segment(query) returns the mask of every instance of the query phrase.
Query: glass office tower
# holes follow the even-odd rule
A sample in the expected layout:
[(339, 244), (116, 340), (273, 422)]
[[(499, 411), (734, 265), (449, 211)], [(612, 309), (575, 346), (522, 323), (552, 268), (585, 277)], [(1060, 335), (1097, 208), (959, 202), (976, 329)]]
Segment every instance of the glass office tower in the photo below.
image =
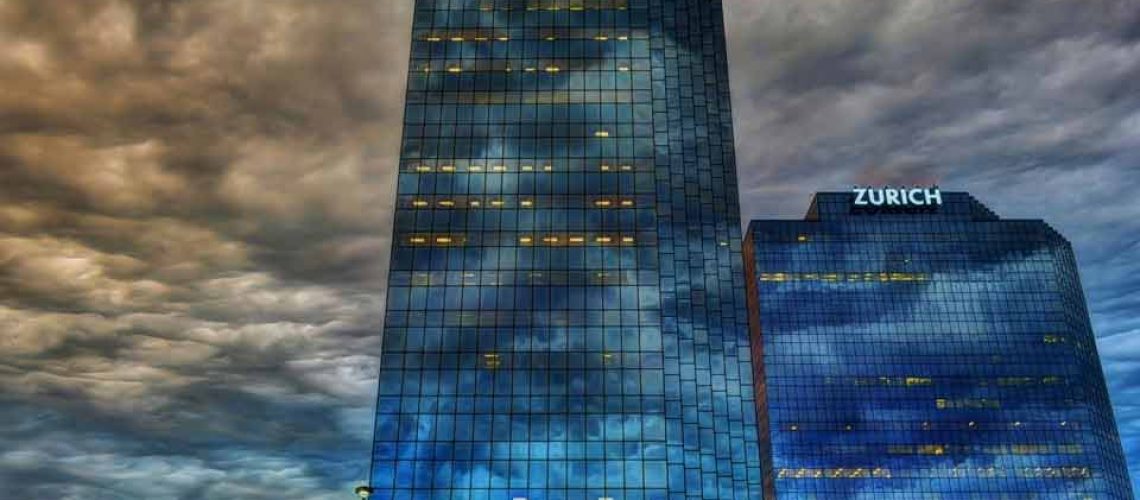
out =
[(779, 499), (977, 499), (981, 500), (1132, 499), (1130, 486), (1071, 246), (1062, 236), (1040, 220), (1002, 220), (966, 193), (941, 193), (942, 204), (902, 207), (856, 206), (854, 193), (819, 193), (804, 221), (752, 221), (745, 245), (750, 321), (758, 368), (758, 406), (768, 414), (761, 426), (765, 487)]
[(660, 500), (759, 498), (760, 470), (747, 324), (722, 9), (716, 0), (420, 0), (416, 2), (378, 399), (371, 479), (377, 498)]

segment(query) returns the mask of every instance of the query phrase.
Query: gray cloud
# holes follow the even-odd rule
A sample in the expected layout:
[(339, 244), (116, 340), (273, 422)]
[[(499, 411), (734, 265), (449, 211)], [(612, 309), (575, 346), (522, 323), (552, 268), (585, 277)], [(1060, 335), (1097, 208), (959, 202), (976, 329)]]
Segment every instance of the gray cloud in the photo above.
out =
[[(411, 11), (408, 1), (16, 1), (0, 3), (0, 217), (0, 484), (17, 494), (69, 498), (335, 498), (365, 473), (383, 300)], [(1129, 1), (734, 1), (727, 4), (741, 188), (745, 216), (800, 216), (812, 191), (863, 182), (932, 182), (972, 191), (1004, 215), (1046, 218), (1075, 242), (1129, 452), (1140, 456), (1140, 414), (1133, 382), (1140, 374), (1136, 288), (1140, 130), (1140, 7)]]

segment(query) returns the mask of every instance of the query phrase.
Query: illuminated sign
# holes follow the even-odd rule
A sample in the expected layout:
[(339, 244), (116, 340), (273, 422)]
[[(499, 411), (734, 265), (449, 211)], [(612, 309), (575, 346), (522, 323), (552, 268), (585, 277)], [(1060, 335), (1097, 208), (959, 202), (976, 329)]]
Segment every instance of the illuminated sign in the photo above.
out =
[(942, 205), (942, 199), (940, 190), (937, 186), (929, 188), (887, 188), (853, 187), (854, 197), (854, 206), (893, 207), (914, 207), (937, 206)]

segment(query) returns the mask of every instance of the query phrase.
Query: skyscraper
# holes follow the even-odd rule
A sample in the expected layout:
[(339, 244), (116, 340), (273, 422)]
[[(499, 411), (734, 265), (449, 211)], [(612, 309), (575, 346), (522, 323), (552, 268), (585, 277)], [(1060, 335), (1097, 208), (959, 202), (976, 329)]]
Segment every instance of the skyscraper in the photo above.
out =
[(417, 0), (415, 12), (378, 398), (371, 479), (379, 498), (608, 499), (759, 499), (760, 469), (744, 289), (732, 129), (721, 4), (716, 0)]
[(1003, 220), (966, 193), (944, 193), (933, 190), (857, 190), (851, 193), (817, 193), (805, 221), (752, 221), (745, 245), (753, 346), (763, 379), (758, 379), (758, 404), (767, 417), (760, 422), (765, 489), (780, 499), (1075, 499), (1132, 499), (1130, 484), (1071, 247), (1061, 235), (1040, 220)]

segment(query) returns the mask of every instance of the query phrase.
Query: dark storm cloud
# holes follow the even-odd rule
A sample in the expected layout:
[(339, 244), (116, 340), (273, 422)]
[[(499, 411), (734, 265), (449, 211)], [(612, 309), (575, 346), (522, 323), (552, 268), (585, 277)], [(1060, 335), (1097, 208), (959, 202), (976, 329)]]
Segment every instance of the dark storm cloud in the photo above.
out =
[(364, 474), (382, 300), (409, 25), (411, 5), (401, 2), (106, 1), (6, 2), (0, 6), (0, 124), (0, 362), (4, 431), (0, 433), (0, 479), (7, 494), (80, 498), (336, 498)]
[[(15, 495), (66, 498), (340, 498), (365, 471), (375, 377), (410, 22), (410, 0), (274, 1), (14, 1), (0, 5), (0, 245), (0, 484)], [(735, 1), (726, 6), (744, 214), (800, 216), (812, 191), (862, 182), (933, 181), (975, 193), (1004, 215), (1045, 218), (1075, 241), (1125, 438), (1133, 456), (1140, 455), (1140, 395), (1131, 382), (1140, 376), (1138, 270), (1140, 127), (1140, 6), (1130, 1)]]

